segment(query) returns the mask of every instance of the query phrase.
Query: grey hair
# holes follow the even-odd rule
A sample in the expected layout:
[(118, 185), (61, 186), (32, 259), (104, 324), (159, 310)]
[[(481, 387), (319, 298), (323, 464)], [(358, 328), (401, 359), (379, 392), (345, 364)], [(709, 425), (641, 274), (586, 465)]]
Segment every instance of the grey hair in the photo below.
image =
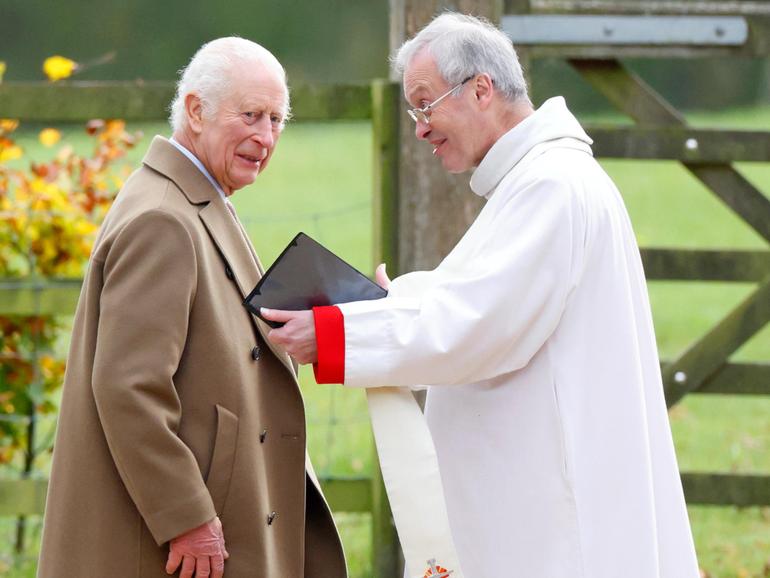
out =
[(495, 86), (509, 102), (523, 100), (529, 102), (526, 81), (515, 50), (509, 38), (501, 31), (485, 19), (452, 12), (445, 12), (435, 18), (411, 39), (405, 42), (398, 50), (391, 62), (395, 72), (401, 76), (411, 60), (423, 49), (427, 49), (434, 59), (442, 77), (451, 85), (459, 83), (470, 76), (482, 73), (490, 74)]
[[(169, 107), (170, 114), (169, 121), (174, 132), (182, 129), (188, 123), (185, 108), (185, 99), (188, 94), (195, 94), (200, 98), (204, 116), (210, 118), (215, 115), (224, 97), (231, 92), (232, 84), (237, 77), (237, 65), (244, 66), (260, 63), (276, 71), (286, 87), (286, 74), (283, 67), (273, 54), (257, 43), (240, 37), (226, 37), (213, 40), (203, 45), (195, 54), (186, 67), (179, 71), (180, 78), (177, 84), (175, 97)], [(284, 120), (288, 120), (290, 113), (290, 105), (287, 86)]]

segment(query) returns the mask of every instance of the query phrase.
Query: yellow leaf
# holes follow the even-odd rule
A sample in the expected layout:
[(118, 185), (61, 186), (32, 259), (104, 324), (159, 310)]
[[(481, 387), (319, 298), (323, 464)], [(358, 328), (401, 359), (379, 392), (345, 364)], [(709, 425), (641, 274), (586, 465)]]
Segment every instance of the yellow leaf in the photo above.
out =
[(13, 132), (19, 126), (19, 121), (15, 119), (10, 119), (0, 118), (0, 132), (7, 133)]
[(50, 81), (54, 82), (69, 77), (78, 68), (78, 64), (74, 61), (59, 55), (46, 58), (43, 64), (43, 70)]
[(51, 128), (45, 128), (40, 132), (39, 137), (40, 142), (45, 146), (50, 148), (61, 140), (61, 133), (57, 129)]
[(29, 185), (31, 192), (38, 194), (43, 193), (47, 187), (46, 183), (43, 179), (38, 177), (30, 181)]
[(0, 150), (0, 163), (9, 161), (17, 159), (23, 156), (23, 151), (18, 145), (14, 145)]
[(0, 61), (0, 83), (2, 83), (3, 76), (6, 70), (6, 64), (4, 61)]
[(74, 229), (74, 233), (79, 236), (85, 236), (89, 235), (93, 233), (97, 230), (97, 226), (89, 221), (82, 220), (78, 220), (75, 224)]

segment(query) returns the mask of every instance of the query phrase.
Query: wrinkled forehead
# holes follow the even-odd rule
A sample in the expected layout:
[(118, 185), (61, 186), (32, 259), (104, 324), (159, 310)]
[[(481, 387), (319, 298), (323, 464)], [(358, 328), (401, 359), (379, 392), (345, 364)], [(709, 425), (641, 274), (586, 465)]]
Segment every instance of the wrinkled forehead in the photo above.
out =
[(285, 113), (288, 107), (289, 96), (284, 73), (280, 65), (274, 66), (268, 61), (253, 61), (234, 64), (230, 79), (231, 93), (227, 101), (236, 106), (246, 105), (269, 108), (273, 111)]
[(403, 81), (404, 95), (407, 101), (413, 103), (422, 99), (436, 96), (436, 93), (445, 87), (447, 83), (440, 73), (434, 58), (427, 48), (423, 48), (412, 57), (404, 69)]

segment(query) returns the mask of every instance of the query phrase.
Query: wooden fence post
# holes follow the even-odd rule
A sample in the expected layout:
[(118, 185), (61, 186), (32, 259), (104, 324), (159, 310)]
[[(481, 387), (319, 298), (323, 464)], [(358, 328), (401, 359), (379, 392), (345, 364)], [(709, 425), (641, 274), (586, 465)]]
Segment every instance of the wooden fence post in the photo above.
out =
[[(384, 80), (374, 80), (371, 88), (372, 108), (373, 162), (373, 263), (386, 262), (391, 276), (399, 273), (397, 224), (398, 214), (398, 177), (399, 125), (398, 120), (400, 92), (400, 85)], [(400, 546), (374, 446), (375, 457), (372, 479), (372, 573), (375, 578), (402, 578)]]

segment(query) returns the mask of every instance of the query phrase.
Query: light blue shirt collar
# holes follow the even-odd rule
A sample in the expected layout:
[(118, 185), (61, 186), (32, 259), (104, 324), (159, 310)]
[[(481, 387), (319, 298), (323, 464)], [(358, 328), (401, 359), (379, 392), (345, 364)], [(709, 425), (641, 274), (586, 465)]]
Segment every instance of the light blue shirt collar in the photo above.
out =
[(190, 160), (202, 173), (211, 183), (215, 188), (222, 198), (223, 200), (227, 201), (227, 197), (222, 189), (215, 179), (210, 174), (198, 158), (189, 150), (178, 142), (172, 137), (168, 141), (172, 144)]

